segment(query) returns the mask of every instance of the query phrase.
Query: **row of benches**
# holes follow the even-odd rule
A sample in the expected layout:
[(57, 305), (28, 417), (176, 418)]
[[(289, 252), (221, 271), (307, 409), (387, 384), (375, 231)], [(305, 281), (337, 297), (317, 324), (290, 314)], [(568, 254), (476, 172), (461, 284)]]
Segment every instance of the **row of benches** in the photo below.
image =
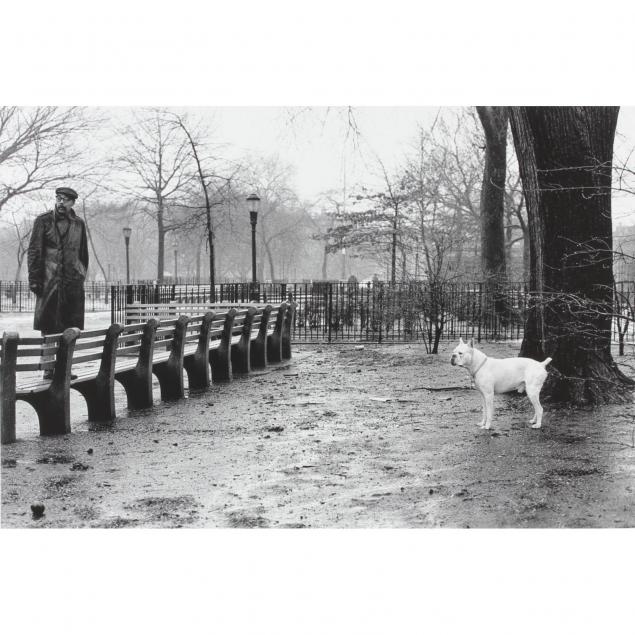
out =
[[(184, 370), (187, 374), (189, 390), (203, 390), (213, 382), (230, 380), (233, 374), (244, 374), (291, 357), (290, 335), (296, 303), (283, 302), (280, 306), (233, 308), (207, 311), (204, 315), (181, 315), (175, 319), (159, 320), (146, 313), (147, 321), (123, 325), (115, 323), (106, 329), (86, 331), (71, 327), (60, 334), (34, 338), (20, 338), (17, 333), (3, 333), (0, 369), (1, 444), (16, 441), (15, 400), (27, 401), (37, 411), (41, 435), (64, 434), (70, 432), (70, 388), (79, 391), (86, 399), (89, 422), (111, 422), (116, 416), (114, 392), (115, 379), (124, 386), (129, 410), (151, 407), (153, 401), (152, 388), (153, 375), (158, 378), (162, 400), (175, 400), (184, 397)], [(17, 374), (48, 370), (53, 369), (53, 380), (44, 380), (39, 376), (17, 380)], [(20, 358), (54, 356), (54, 360), (31, 363)]]

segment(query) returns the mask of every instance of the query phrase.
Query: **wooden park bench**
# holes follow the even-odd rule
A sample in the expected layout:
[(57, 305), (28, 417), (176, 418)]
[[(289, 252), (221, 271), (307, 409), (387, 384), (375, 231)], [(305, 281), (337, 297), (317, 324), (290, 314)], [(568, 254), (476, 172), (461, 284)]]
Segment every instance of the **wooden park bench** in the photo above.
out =
[[(232, 332), (232, 360), (235, 367), (233, 372), (248, 373), (251, 368), (263, 368), (268, 362), (273, 363), (291, 358), (290, 337), (296, 304), (284, 302), (278, 307), (255, 307), (251, 305), (238, 309)], [(197, 316), (210, 311), (214, 313), (220, 310), (231, 310), (229, 306), (209, 303), (191, 303), (145, 304), (134, 303), (125, 305), (125, 322), (145, 322), (150, 319), (169, 320), (178, 315)], [(217, 360), (217, 370), (213, 377), (215, 381), (225, 380), (231, 378), (231, 372), (227, 367), (224, 348), (214, 355)], [(247, 345), (246, 339), (240, 344), (240, 334), (246, 320), (254, 325), (251, 329), (251, 343), (249, 360), (244, 356)], [(256, 308), (253, 318), (247, 316), (250, 310)], [(265, 328), (260, 332), (255, 327), (259, 329), (264, 320)], [(243, 353), (242, 358), (239, 351)]]
[[(291, 357), (290, 332), (296, 305), (283, 303), (278, 307), (251, 307), (239, 310), (232, 308), (223, 312), (208, 311), (203, 315), (190, 316), (182, 315), (175, 319), (160, 321), (150, 316), (145, 322), (125, 325), (113, 324), (107, 329), (87, 331), (68, 329), (62, 334), (33, 338), (20, 338), (17, 333), (4, 333), (2, 341), (0, 372), (1, 400), (1, 444), (16, 441), (15, 402), (19, 399), (30, 403), (37, 412), (41, 435), (64, 434), (70, 432), (70, 388), (77, 390), (86, 399), (89, 421), (102, 422), (112, 421), (116, 415), (114, 392), (115, 379), (125, 388), (128, 409), (152, 407), (152, 376), (158, 377), (162, 401), (175, 400), (184, 397), (183, 371), (187, 372), (190, 391), (208, 388), (211, 381), (230, 381), (234, 374), (241, 374)], [(18, 383), (17, 373), (31, 373), (53, 368), (53, 380), (23, 375)], [(23, 362), (21, 358), (55, 354), (54, 361)]]

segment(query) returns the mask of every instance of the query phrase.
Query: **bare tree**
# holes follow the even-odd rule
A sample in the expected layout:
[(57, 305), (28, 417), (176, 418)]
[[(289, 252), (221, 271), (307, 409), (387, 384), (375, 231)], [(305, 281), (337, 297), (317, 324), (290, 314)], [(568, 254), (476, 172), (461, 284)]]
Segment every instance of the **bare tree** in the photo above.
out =
[(32, 218), (24, 218), (18, 219), (13, 212), (10, 224), (15, 235), (16, 253), (16, 269), (14, 279), (16, 283), (20, 280), (22, 268), (27, 251), (32, 229)]
[(225, 206), (231, 195), (231, 188), (233, 180), (240, 169), (240, 165), (231, 167), (227, 161), (223, 175), (218, 168), (219, 158), (210, 153), (209, 132), (199, 123), (191, 123), (187, 116), (169, 112), (165, 114), (168, 119), (172, 118), (175, 123), (185, 136), (190, 147), (191, 156), (194, 163), (198, 182), (200, 186), (203, 198), (206, 231), (207, 235), (206, 239), (209, 257), (209, 282), (213, 293), (216, 280), (214, 231), (216, 224), (213, 217), (213, 208), (221, 205)]
[(102, 263), (93, 240), (91, 228), (91, 223), (89, 223), (89, 218), (87, 214), (86, 203), (87, 199), (90, 199), (91, 195), (95, 193), (96, 187), (91, 192), (85, 193), (82, 197), (81, 211), (84, 221), (89, 245), (93, 253), (94, 260), (102, 273), (104, 279), (107, 283), (109, 281), (109, 277)]
[(341, 190), (329, 190), (322, 193), (318, 203), (318, 209), (314, 214), (307, 209), (307, 217), (312, 229), (311, 239), (321, 244), (321, 260), (320, 277), (323, 281), (328, 279), (328, 267), (329, 257), (336, 249), (341, 248), (336, 237), (337, 233), (334, 227), (342, 220), (347, 223), (346, 206)]
[(453, 268), (455, 272), (474, 273), (479, 267), (476, 260), (479, 256), (480, 194), (482, 183), (482, 159), (483, 149), (482, 128), (471, 110), (464, 109), (449, 116), (438, 116), (430, 130), (419, 129), (417, 154), (428, 153), (427, 168), (434, 176), (436, 194), (439, 204), (438, 210), (444, 217), (451, 218), (456, 233), (468, 240), (458, 241), (445, 259)]
[(66, 180), (86, 175), (90, 168), (86, 165), (80, 165), (79, 160), (83, 154), (74, 142), (77, 136), (92, 129), (97, 121), (87, 118), (85, 109), (75, 107), (69, 108), (47, 107), (23, 108), (12, 106), (1, 106), (0, 114), (0, 212), (7, 203), (17, 197), (28, 195), (49, 188)]
[(196, 177), (191, 164), (191, 147), (189, 141), (175, 125), (172, 117), (167, 117), (165, 111), (154, 108), (134, 112), (134, 122), (125, 128), (122, 133), (125, 140), (125, 148), (118, 160), (119, 166), (130, 179), (124, 180), (124, 190), (139, 203), (139, 209), (156, 222), (158, 245), (157, 276), (158, 282), (163, 282), (165, 266), (165, 238), (167, 233), (180, 227), (188, 220), (182, 217), (183, 205), (189, 194), (189, 189)]

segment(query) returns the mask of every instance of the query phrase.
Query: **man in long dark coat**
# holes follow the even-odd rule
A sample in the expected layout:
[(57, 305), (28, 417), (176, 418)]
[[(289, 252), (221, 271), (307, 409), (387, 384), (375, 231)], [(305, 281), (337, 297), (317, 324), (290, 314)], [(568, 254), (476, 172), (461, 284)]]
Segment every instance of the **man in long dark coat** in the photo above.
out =
[[(73, 206), (79, 194), (71, 188), (61, 187), (56, 189), (56, 204), (54, 209), (38, 216), (35, 220), (28, 250), (29, 287), (37, 297), (34, 316), (34, 328), (41, 331), (43, 335), (63, 332), (65, 328), (73, 327), (84, 328), (84, 285), (88, 264), (88, 250), (85, 223), (74, 213)], [(45, 378), (52, 378), (52, 371), (45, 371)]]

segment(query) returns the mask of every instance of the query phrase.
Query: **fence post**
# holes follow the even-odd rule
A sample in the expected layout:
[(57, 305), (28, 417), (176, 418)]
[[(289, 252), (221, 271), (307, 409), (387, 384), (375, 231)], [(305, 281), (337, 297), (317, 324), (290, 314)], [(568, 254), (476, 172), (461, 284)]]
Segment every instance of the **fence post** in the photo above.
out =
[(378, 343), (382, 343), (382, 339), (383, 321), (384, 317), (383, 313), (384, 309), (383, 304), (383, 296), (384, 288), (382, 283), (379, 290), (378, 304), (379, 306), (379, 318), (378, 316), (379, 324), (379, 328)]
[(328, 342), (331, 343), (332, 337), (332, 308), (333, 310), (332, 303), (332, 283), (328, 283), (328, 306), (327, 311), (328, 333)]

